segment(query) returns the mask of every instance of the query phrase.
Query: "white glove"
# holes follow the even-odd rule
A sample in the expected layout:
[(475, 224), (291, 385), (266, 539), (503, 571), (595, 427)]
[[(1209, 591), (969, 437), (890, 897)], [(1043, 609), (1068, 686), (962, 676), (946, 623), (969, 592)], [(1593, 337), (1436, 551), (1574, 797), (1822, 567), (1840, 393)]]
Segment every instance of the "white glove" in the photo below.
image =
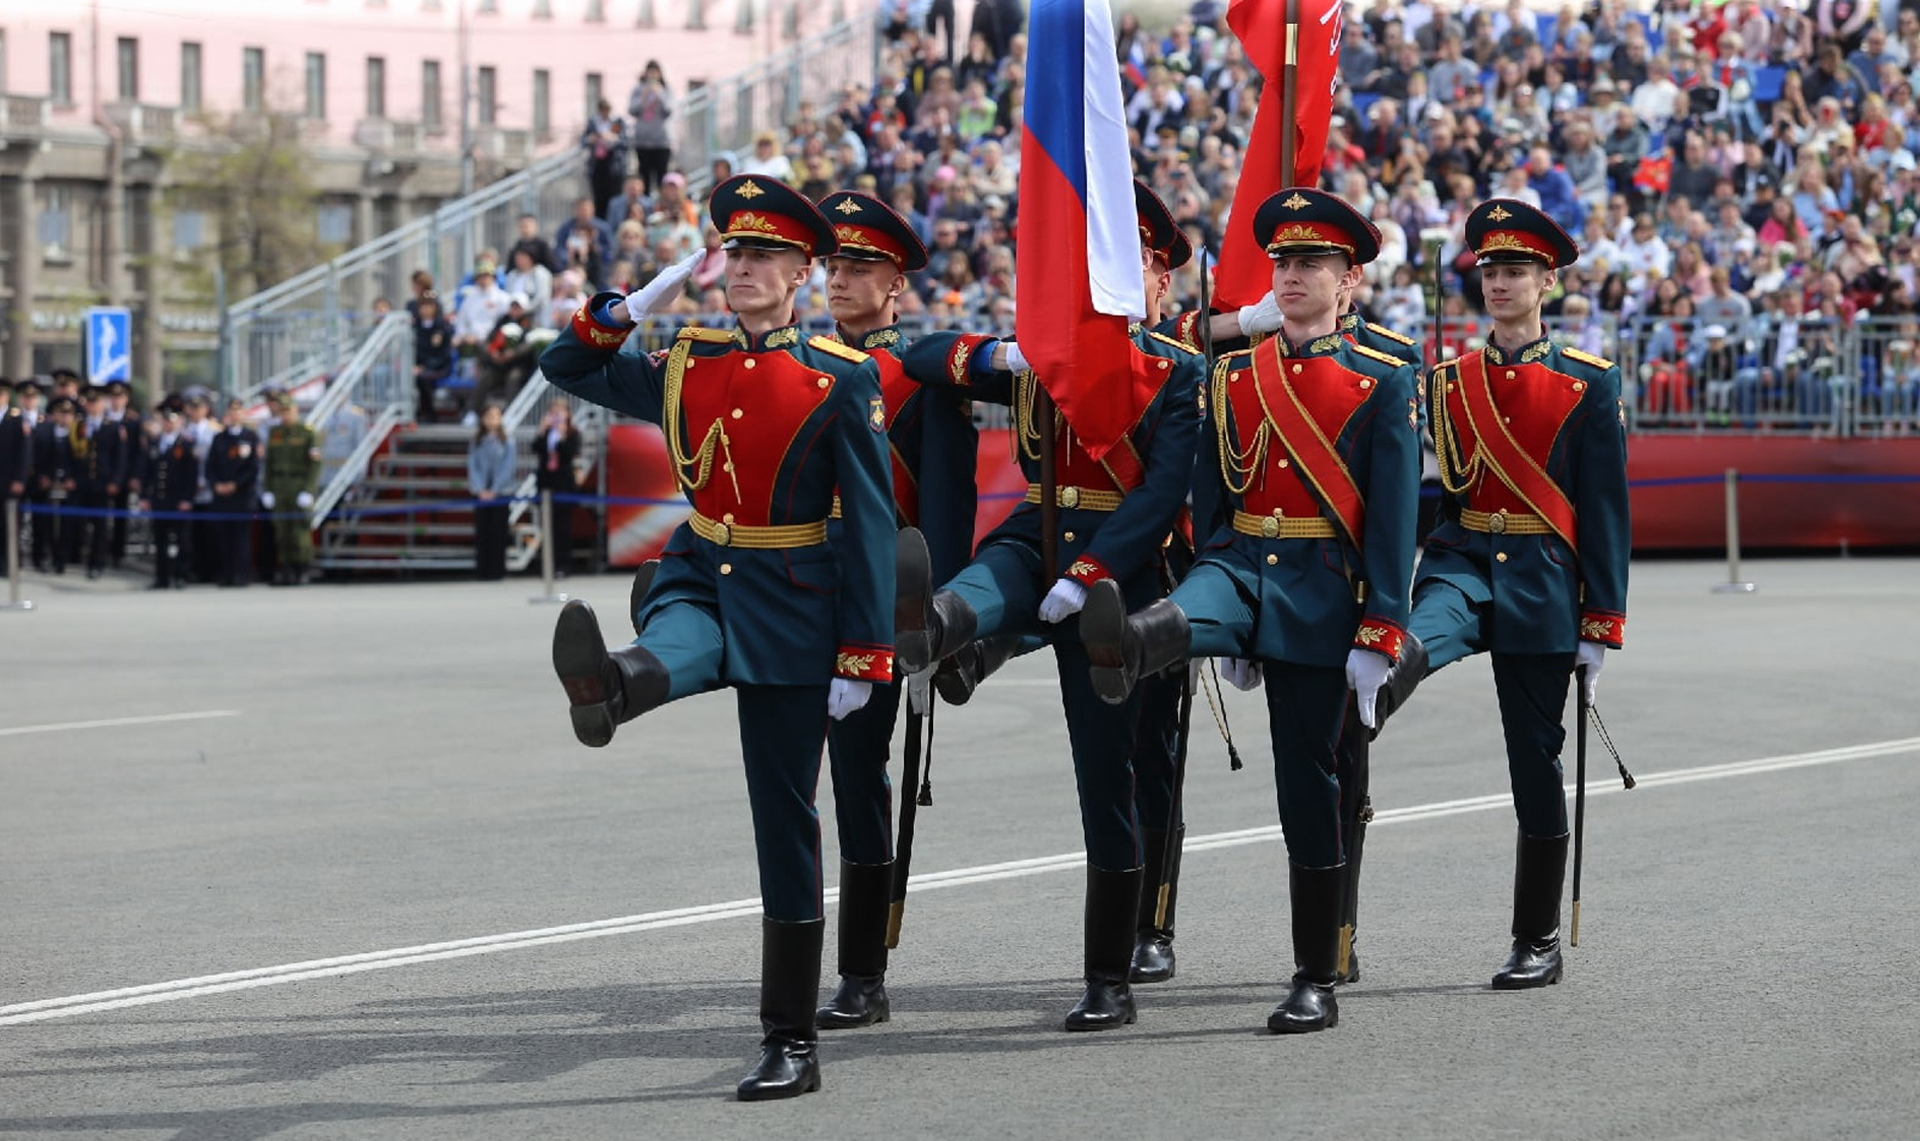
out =
[(1242, 692), (1252, 691), (1261, 685), (1263, 678), (1262, 666), (1256, 661), (1237, 658), (1218, 658), (1218, 666), (1221, 677)]
[(1058, 623), (1079, 612), (1084, 607), (1087, 597), (1087, 588), (1065, 577), (1055, 583), (1038, 608), (1038, 617), (1046, 623)]
[(1380, 653), (1355, 647), (1350, 649), (1346, 664), (1346, 676), (1350, 687), (1356, 694), (1359, 718), (1368, 729), (1377, 728), (1376, 701), (1378, 692), (1387, 680), (1393, 662)]
[(1242, 335), (1271, 333), (1281, 329), (1282, 317), (1274, 294), (1270, 291), (1253, 305), (1238, 309), (1238, 319)]
[(314, 497), (310, 492), (302, 491), (296, 497), (296, 506), (301, 509), (308, 509), (312, 507), (314, 501)]
[(836, 677), (830, 681), (828, 700), (828, 710), (830, 718), (837, 721), (864, 707), (871, 697), (872, 682)]
[(1576, 679), (1581, 668), (1586, 669), (1585, 698), (1589, 705), (1593, 703), (1597, 687), (1597, 679), (1603, 667), (1607, 646), (1584, 640), (1579, 643), (1575, 661)]
[(629, 320), (637, 322), (645, 314), (666, 308), (681, 292), (686, 282), (698, 268), (707, 253), (703, 248), (686, 258), (661, 270), (646, 286), (628, 295), (623, 302)]
[(1014, 372), (1027, 371), (1031, 369), (1030, 363), (1014, 341), (1004, 341), (1000, 343), (1005, 350), (1006, 370)]
[(260, 493), (260, 503), (264, 509), (271, 510), (275, 507), (275, 495), (270, 491)]

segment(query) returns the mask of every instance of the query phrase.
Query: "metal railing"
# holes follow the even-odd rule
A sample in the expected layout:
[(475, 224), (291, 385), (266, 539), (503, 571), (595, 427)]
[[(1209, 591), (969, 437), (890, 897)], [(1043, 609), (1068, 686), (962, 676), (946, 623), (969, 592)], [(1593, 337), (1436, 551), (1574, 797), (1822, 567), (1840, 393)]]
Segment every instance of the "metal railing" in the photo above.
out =
[(327, 480), (311, 510), (312, 523), (316, 528), (365, 476), (371, 458), (391, 430), (407, 418), (412, 392), (413, 339), (409, 319), (402, 313), (389, 314), (362, 343), (309, 414), (308, 421), (317, 432), (326, 433), (343, 408), (351, 402), (372, 418), (359, 442)]

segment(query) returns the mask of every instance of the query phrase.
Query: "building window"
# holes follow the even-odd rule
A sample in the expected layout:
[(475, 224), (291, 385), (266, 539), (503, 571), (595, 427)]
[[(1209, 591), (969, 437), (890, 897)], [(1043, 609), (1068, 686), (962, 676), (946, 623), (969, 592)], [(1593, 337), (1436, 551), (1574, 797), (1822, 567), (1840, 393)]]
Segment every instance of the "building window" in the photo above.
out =
[(324, 53), (307, 52), (305, 56), (305, 114), (308, 119), (321, 120), (326, 119), (326, 59)]
[(489, 126), (496, 122), (497, 71), (493, 66), (483, 66), (477, 69), (476, 104), (476, 116), (479, 124)]
[(423, 60), (422, 72), (421, 123), (428, 131), (440, 130), (443, 120), (441, 66), (438, 60)]
[(756, 5), (755, 0), (739, 0), (735, 9), (735, 33), (746, 34), (753, 32), (756, 19)]
[(479, 0), (476, 9), (476, 14), (497, 14), (498, 10), (498, 5), (497, 0)]
[(243, 48), (243, 110), (249, 113), (258, 113), (263, 110), (265, 97), (264, 92), (265, 70), (264, 49), (256, 47)]
[(121, 36), (116, 43), (118, 78), (118, 99), (123, 102), (139, 102), (138, 40)]
[(552, 19), (552, 13), (551, 0), (534, 0), (532, 12), (532, 17), (536, 19)]
[[(688, 0), (686, 28), (698, 30), (706, 28), (704, 0)], [(739, 0), (743, 4), (749, 4), (752, 0)]]
[(656, 14), (653, 0), (640, 0), (636, 17), (636, 26), (645, 29), (650, 29), (656, 27)]
[(601, 73), (589, 72), (585, 76), (585, 93), (586, 117), (590, 120), (599, 114), (599, 105), (603, 98), (603, 81)]
[(72, 256), (73, 206), (72, 195), (67, 187), (50, 185), (45, 187), (38, 223), (38, 237), (47, 261), (68, 261)]
[(350, 203), (324, 202), (319, 205), (316, 224), (318, 241), (326, 245), (346, 245), (352, 242), (354, 207)]
[(532, 108), (532, 128), (536, 135), (543, 138), (551, 134), (550, 109), (550, 71), (543, 69), (536, 69), (533, 73)]
[(70, 32), (50, 32), (49, 37), (49, 94), (53, 103), (59, 106), (70, 106), (72, 102), (72, 48)]
[(585, 15), (585, 20), (589, 22), (605, 22), (604, 0), (587, 0)]
[(8, 92), (7, 79), (6, 52), (6, 42), (5, 29), (0, 29), (0, 93)]
[(369, 56), (366, 61), (366, 117), (370, 119), (384, 119), (386, 115), (386, 62), (383, 57)]
[(202, 211), (183, 209), (175, 212), (172, 219), (172, 247), (177, 252), (188, 252), (200, 249), (206, 244), (206, 216)]
[(198, 113), (202, 106), (202, 44), (184, 41), (181, 46), (181, 72), (179, 105), (182, 110), (189, 113)]

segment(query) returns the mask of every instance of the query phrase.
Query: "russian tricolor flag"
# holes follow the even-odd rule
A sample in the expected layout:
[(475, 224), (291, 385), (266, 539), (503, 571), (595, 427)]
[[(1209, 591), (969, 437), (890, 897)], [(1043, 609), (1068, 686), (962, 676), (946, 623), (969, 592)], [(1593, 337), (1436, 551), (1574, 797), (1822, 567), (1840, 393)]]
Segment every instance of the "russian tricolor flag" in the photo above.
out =
[(1016, 320), (1018, 344), (1089, 457), (1098, 460), (1128, 432), (1150, 401), (1159, 384), (1127, 335), (1128, 324), (1146, 313), (1139, 230), (1114, 34), (1107, 0), (1033, 0), (1029, 19), (1027, 80), (1018, 207), (1017, 266), (1020, 299)]

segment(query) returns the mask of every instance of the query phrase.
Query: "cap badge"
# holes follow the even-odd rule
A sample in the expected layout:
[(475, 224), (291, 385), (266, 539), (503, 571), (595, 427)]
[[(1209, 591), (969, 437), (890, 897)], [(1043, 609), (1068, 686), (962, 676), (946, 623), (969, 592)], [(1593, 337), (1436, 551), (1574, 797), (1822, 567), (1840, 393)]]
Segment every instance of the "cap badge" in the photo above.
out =
[(848, 199), (843, 199), (839, 205), (835, 207), (837, 211), (850, 216), (861, 211), (860, 205), (849, 197)]
[(1296, 192), (1288, 198), (1282, 201), (1281, 205), (1292, 210), (1299, 210), (1311, 205), (1310, 200)]
[(742, 183), (738, 188), (736, 192), (739, 197), (749, 200), (764, 195), (765, 191), (752, 181), (748, 180)]
[(1488, 219), (1496, 222), (1506, 220), (1514, 216), (1503, 207), (1496, 205), (1487, 215)]

